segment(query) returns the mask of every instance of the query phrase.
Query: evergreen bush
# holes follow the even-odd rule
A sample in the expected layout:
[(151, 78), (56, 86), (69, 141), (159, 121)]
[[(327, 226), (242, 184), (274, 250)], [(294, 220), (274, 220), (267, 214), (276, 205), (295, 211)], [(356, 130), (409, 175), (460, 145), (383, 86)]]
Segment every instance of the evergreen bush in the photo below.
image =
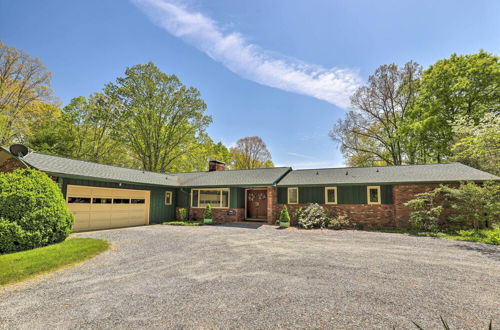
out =
[(30, 249), (64, 241), (71, 231), (74, 219), (67, 207), (63, 196), (57, 184), (45, 174), (37, 170), (31, 169), (19, 169), (9, 173), (0, 173), (0, 253), (5, 253)]

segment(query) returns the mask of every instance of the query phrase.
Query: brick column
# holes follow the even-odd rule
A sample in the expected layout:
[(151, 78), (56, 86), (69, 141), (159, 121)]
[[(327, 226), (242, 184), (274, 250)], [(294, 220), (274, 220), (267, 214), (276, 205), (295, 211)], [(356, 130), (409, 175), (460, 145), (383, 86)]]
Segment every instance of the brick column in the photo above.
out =
[(274, 224), (275, 220), (274, 211), (274, 207), (277, 203), (277, 188), (275, 187), (269, 186), (271, 187), (267, 187), (267, 222), (270, 224)]

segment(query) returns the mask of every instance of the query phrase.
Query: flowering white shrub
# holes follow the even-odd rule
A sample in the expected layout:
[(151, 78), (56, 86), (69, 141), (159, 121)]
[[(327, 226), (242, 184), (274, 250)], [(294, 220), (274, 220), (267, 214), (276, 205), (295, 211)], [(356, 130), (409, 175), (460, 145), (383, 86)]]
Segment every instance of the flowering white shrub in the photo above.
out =
[(323, 207), (317, 204), (311, 204), (303, 210), (299, 216), (298, 221), (299, 226), (307, 229), (314, 228), (324, 228), (328, 224), (329, 218), (328, 214), (326, 212)]

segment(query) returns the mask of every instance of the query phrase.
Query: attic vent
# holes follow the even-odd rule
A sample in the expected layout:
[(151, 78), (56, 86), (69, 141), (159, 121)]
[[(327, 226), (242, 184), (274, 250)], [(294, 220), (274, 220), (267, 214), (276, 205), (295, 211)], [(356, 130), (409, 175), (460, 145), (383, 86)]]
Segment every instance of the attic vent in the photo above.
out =
[(317, 170), (316, 175), (319, 175), (319, 172)]
[(346, 171), (346, 175), (348, 175), (348, 171)]
[(379, 169), (377, 169), (376, 171), (378, 174), (379, 170)]

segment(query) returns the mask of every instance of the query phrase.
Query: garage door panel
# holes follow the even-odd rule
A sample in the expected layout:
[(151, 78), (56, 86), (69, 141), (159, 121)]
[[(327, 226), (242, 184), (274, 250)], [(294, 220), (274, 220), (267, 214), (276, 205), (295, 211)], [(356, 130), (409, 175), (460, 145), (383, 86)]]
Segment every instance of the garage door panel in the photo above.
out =
[(73, 213), (75, 220), (73, 227), (73, 230), (76, 231), (88, 230), (90, 221), (90, 213), (86, 212), (83, 213), (79, 212), (75, 212)]
[(78, 186), (68, 185), (67, 190), (67, 195), (68, 207), (75, 216), (75, 223), (73, 231), (80, 231), (142, 225), (147, 224), (149, 216), (149, 204), (150, 192), (145, 190), (138, 190), (107, 188), (86, 186)]

